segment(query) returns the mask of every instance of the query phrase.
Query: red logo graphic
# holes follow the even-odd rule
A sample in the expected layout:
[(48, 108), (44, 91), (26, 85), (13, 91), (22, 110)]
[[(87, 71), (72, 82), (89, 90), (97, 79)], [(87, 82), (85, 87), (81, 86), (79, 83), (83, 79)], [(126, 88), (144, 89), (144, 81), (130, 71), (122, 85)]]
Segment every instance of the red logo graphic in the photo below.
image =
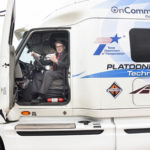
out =
[(131, 92), (130, 94), (138, 94), (136, 93), (143, 94), (149, 94), (150, 90), (150, 85), (146, 85), (146, 86), (140, 88), (136, 90)]
[(109, 92), (115, 99), (122, 91), (122, 89), (117, 85), (118, 84), (114, 82), (107, 90), (108, 94)]

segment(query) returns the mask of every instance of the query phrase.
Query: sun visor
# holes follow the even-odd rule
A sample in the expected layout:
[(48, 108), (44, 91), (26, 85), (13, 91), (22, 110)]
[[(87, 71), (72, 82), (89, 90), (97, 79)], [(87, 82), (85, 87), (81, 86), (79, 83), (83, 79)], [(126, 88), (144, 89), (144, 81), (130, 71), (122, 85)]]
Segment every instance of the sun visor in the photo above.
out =
[(41, 55), (46, 55), (52, 53), (56, 52), (55, 51), (52, 47), (50, 41), (50, 37), (51, 33), (50, 32), (46, 33), (42, 32), (38, 32), (33, 34), (32, 35), (29, 40), (27, 44), (28, 47), (30, 51), (33, 51)]

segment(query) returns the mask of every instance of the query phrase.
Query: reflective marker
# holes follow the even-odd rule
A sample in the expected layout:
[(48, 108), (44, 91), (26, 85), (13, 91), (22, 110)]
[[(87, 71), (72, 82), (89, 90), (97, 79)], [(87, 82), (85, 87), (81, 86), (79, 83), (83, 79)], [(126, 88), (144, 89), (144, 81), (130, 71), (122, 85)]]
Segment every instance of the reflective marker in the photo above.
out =
[(23, 115), (30, 115), (30, 112), (28, 111), (24, 111), (20, 113)]
[(47, 98), (47, 102), (64, 102), (64, 98)]

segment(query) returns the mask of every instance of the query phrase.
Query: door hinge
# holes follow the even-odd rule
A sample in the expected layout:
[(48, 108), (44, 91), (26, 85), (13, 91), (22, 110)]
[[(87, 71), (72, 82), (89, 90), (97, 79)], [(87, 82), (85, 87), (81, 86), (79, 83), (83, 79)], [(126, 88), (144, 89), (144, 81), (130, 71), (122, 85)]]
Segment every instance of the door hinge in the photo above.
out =
[(6, 119), (3, 113), (2, 109), (0, 109), (0, 114), (5, 121), (6, 121)]
[(1, 66), (6, 68), (10, 66), (10, 64), (4, 63), (6, 64), (3, 65)]

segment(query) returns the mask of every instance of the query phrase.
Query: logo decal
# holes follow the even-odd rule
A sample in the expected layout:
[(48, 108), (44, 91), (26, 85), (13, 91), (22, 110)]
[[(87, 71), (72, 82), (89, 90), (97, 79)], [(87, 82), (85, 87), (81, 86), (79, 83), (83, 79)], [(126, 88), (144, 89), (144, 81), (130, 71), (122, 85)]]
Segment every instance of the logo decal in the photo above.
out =
[(105, 47), (106, 47), (107, 44), (112, 44), (110, 43), (116, 42), (118, 45), (118, 40), (122, 38), (120, 36), (119, 38), (117, 34), (113, 37), (102, 37), (97, 39), (96, 42), (97, 43), (101, 43), (96, 50), (93, 55), (100, 55), (101, 54), (101, 52), (103, 56), (105, 54), (106, 55), (115, 55), (113, 54), (120, 55), (124, 55), (124, 53), (117, 49), (113, 46), (108, 46), (108, 47), (105, 51), (104, 53), (102, 53)]
[(112, 7), (111, 8), (111, 12), (115, 14), (119, 13), (120, 14), (136, 15), (138, 14), (139, 15), (145, 15), (145, 18), (150, 18), (150, 9), (146, 9), (142, 8), (135, 9), (130, 7), (119, 8), (115, 6), (114, 6)]
[(114, 82), (107, 90), (108, 94), (109, 92), (115, 99), (122, 91), (122, 89), (118, 86), (116, 82)]
[(144, 9), (138, 8), (140, 9), (134, 9), (130, 7), (120, 8), (119, 8), (115, 6), (114, 5), (111, 9), (111, 12), (114, 13), (119, 13), (132, 14), (150, 14), (150, 9)]
[(138, 94), (136, 93), (141, 94), (149, 94), (150, 92), (150, 84), (148, 85), (147, 85), (136, 90), (131, 92), (130, 94)]

